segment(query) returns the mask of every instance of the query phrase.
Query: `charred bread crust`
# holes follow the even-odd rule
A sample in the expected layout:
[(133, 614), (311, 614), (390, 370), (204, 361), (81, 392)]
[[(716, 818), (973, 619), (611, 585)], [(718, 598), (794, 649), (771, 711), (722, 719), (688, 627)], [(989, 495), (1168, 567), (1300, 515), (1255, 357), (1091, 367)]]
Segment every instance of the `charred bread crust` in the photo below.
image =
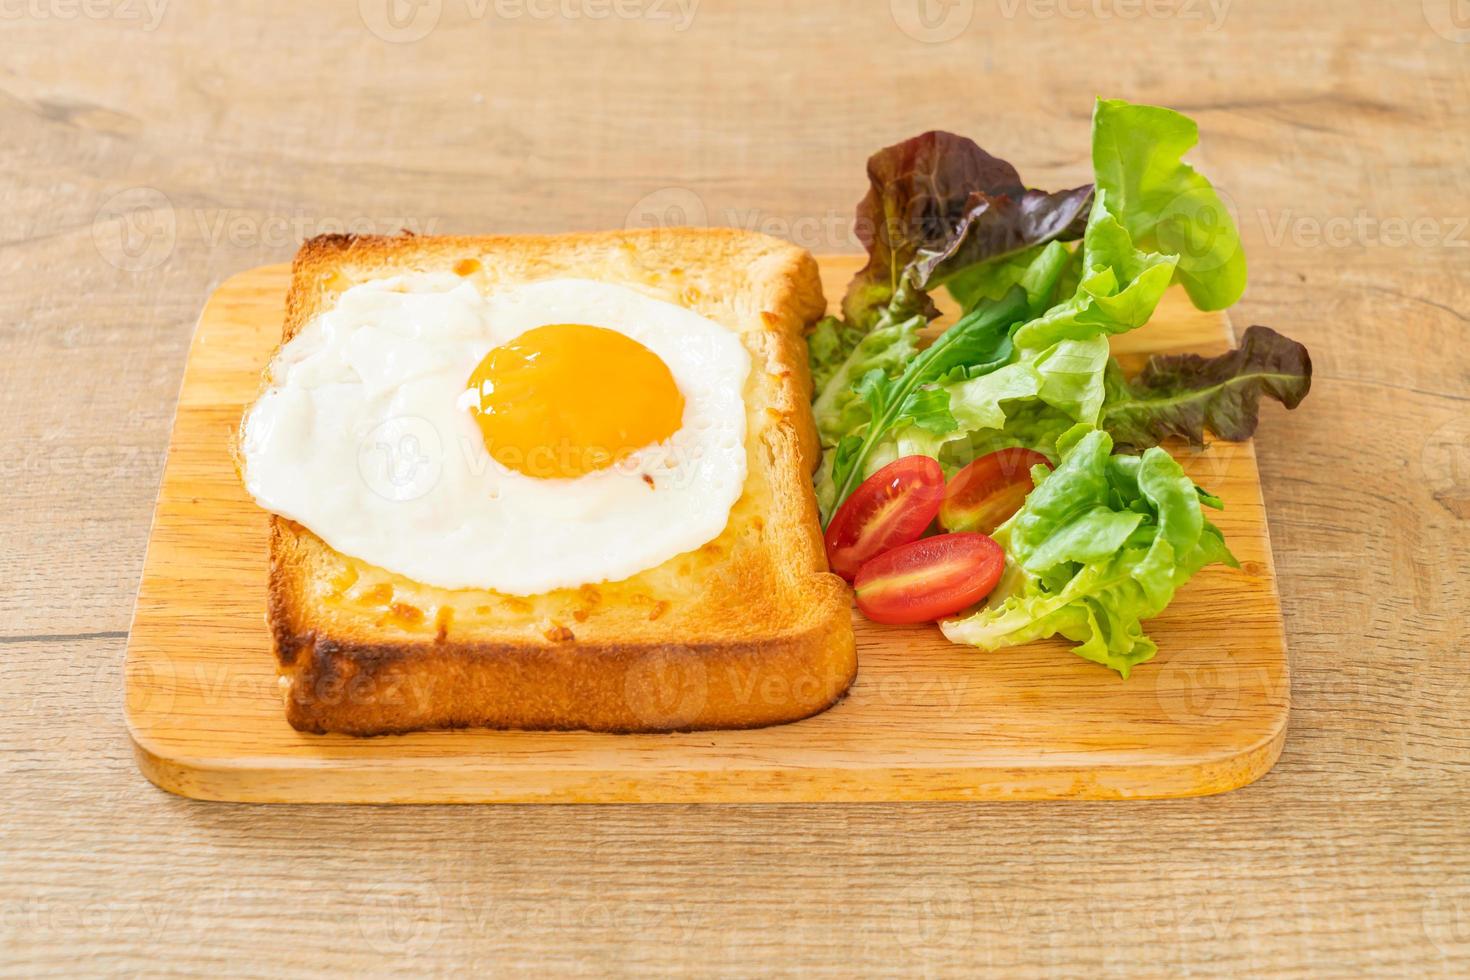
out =
[(268, 616), (284, 689), (287, 719), (299, 731), (373, 735), (461, 727), (652, 732), (754, 727), (804, 719), (841, 699), (857, 673), (847, 587), (827, 570), (810, 476), (819, 460), (803, 334), (825, 309), (815, 260), (803, 250), (767, 236), (733, 230), (660, 229), (643, 231), (545, 236), (446, 237), (326, 235), (305, 242), (294, 261), (282, 342), (355, 283), (408, 271), (453, 271), (490, 287), (562, 275), (610, 280), (689, 307), (737, 331), (753, 358), (746, 394), (749, 477), (724, 532), (708, 545), (623, 581), (526, 597), (432, 588), (337, 553), (305, 527), (277, 516), (271, 519)]

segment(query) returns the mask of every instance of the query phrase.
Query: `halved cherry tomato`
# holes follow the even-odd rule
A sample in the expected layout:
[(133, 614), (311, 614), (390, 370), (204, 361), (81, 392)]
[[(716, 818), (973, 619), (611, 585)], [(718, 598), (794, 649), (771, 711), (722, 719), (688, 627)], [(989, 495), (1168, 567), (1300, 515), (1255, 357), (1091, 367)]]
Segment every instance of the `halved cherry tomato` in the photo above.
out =
[(1004, 552), (994, 540), (980, 533), (951, 533), (921, 539), (891, 550), (867, 562), (855, 578), (856, 606), (872, 621), (885, 624), (911, 624), (931, 621), (961, 610), (983, 599), (996, 587), (1004, 568)]
[(989, 535), (1019, 510), (1033, 486), (1030, 472), (1032, 467), (1039, 464), (1051, 466), (1050, 461), (1041, 454), (1022, 447), (998, 451), (979, 458), (963, 468), (949, 481), (939, 513), (939, 524), (947, 531), (975, 531)]
[(861, 484), (838, 509), (829, 524), (825, 537), (827, 556), (832, 570), (851, 582), (865, 561), (887, 550), (918, 539), (937, 515), (944, 493), (944, 476), (937, 459), (916, 455), (899, 459), (883, 467)]

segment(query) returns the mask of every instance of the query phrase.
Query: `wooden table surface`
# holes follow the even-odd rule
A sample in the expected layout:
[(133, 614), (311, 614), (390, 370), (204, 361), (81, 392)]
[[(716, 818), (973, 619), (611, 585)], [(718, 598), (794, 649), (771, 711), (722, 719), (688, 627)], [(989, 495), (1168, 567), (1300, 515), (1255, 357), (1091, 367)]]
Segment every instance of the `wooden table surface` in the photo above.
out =
[[(844, 5), (655, 0), (421, 0), (388, 19), (386, 1), (228, 4), (156, 0), (20, 0), (0, 4), (0, 487), (0, 972), (11, 975), (514, 971), (596, 974), (1220, 974), (1464, 976), (1470, 967), (1470, 507), (1470, 17), (1463, 0), (1277, 2), (1265, 0), (912, 0)], [(578, 807), (279, 808), (199, 803), (156, 791), (134, 769), (120, 713), (121, 658), (187, 343), (205, 295), (229, 273), (289, 257), (302, 236), (329, 230), (484, 232), (618, 227), (675, 218), (769, 230), (821, 252), (855, 248), (847, 226), (869, 150), (931, 126), (971, 133), (1042, 187), (1085, 180), (1090, 99), (1099, 93), (1173, 105), (1199, 118), (1209, 170), (1237, 206), (1254, 276), (1236, 324), (1269, 323), (1310, 345), (1317, 387), (1299, 412), (1267, 409), (1257, 443), (1292, 657), (1293, 724), (1280, 765), (1255, 786), (1218, 798), (1147, 804)]]

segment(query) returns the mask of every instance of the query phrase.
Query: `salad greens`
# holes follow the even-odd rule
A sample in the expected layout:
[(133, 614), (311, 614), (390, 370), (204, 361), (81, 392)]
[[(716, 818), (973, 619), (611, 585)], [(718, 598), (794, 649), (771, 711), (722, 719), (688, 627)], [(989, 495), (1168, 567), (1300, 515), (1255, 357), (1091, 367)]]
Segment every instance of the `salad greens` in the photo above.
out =
[(1120, 100), (1099, 100), (1095, 112), (1093, 132), (1093, 163), (1099, 195), (1107, 198), (1109, 210), (1140, 248), (1180, 257), (1177, 277), (1198, 309), (1219, 311), (1233, 305), (1245, 290), (1247, 274), (1245, 256), (1233, 221), (1210, 182), (1181, 159), (1199, 140), (1195, 122), (1170, 109), (1130, 104)]
[(1060, 439), (1061, 461), (1056, 470), (1042, 477), (1020, 511), (993, 535), (1008, 555), (1006, 574), (982, 611), (941, 625), (946, 638), (991, 650), (1059, 634), (1078, 643), (1076, 654), (1128, 676), (1132, 667), (1153, 657), (1158, 647), (1142, 632), (1141, 621), (1162, 612), (1179, 586), (1205, 565), (1220, 562), (1236, 565), (1217, 528), (1202, 517), (1200, 496), (1180, 466), (1162, 448), (1152, 447), (1139, 456), (1111, 455), (1112, 441), (1105, 431), (1078, 426)]
[[(1182, 160), (1199, 138), (1194, 122), (1168, 109), (1099, 99), (1092, 124), (1094, 184), (1052, 193), (1027, 188), (1014, 168), (963, 137), (933, 131), (880, 151), (868, 161), (869, 191), (857, 208), (857, 231), (870, 256), (844, 296), (842, 317), (823, 320), (810, 337), (816, 423), (825, 454), (816, 482), (824, 522), (866, 477), (899, 456), (934, 456), (949, 473), (994, 450), (1024, 446), (1060, 463), (1054, 473), (1039, 467), (1027, 504), (996, 536), (1007, 552), (1007, 576), (982, 611), (943, 625), (949, 638), (991, 649), (1059, 633), (1079, 643), (1077, 653), (1123, 673), (1155, 652), (1138, 623), (1162, 611), (1177, 587), (1207, 563), (1233, 562), (1217, 530), (1202, 518), (1201, 504), (1219, 503), (1196, 489), (1158, 443), (1167, 437), (1245, 439), (1253, 433), (1263, 395), (1294, 409), (1310, 388), (1311, 362), (1304, 347), (1265, 327), (1251, 327), (1239, 349), (1211, 359), (1189, 354), (1155, 358), (1131, 381), (1110, 354), (1109, 337), (1146, 325), (1169, 287), (1177, 282), (1200, 310), (1224, 309), (1239, 299), (1246, 285), (1246, 261), (1232, 217), (1210, 182)], [(941, 287), (961, 307), (959, 320), (925, 348), (920, 332), (939, 312), (930, 294)]]
[(1169, 436), (1181, 437), (1202, 446), (1206, 429), (1224, 439), (1235, 441), (1247, 440), (1256, 429), (1260, 397), (1266, 394), (1291, 409), (1296, 407), (1310, 390), (1311, 364), (1306, 348), (1259, 324), (1246, 329), (1239, 348), (1209, 359), (1193, 354), (1152, 357), (1138, 377), (1129, 382), (1115, 363), (1110, 365), (1105, 381), (1108, 391), (1103, 425), (1113, 434), (1118, 445), (1125, 450), (1150, 446)]
[(987, 153), (971, 140), (948, 133), (932, 131), (875, 153), (868, 162), (869, 192), (857, 207), (856, 231), (869, 253), (869, 262), (853, 279), (842, 304), (845, 319), (860, 332), (871, 328), (886, 312), (894, 322), (919, 313), (930, 319), (938, 313), (925, 291), (947, 272), (963, 266), (1004, 257), (1032, 245), (1067, 236), (1079, 237), (1078, 223), (1092, 195), (1090, 186), (1051, 195), (1026, 189), (1014, 166)]

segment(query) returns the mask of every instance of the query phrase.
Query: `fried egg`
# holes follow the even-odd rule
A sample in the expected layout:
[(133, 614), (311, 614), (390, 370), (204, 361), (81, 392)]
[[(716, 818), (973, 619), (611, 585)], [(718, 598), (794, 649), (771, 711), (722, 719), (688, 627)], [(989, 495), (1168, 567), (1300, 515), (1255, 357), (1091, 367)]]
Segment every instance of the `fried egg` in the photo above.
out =
[(736, 333), (691, 311), (618, 285), (581, 279), (551, 279), (485, 293), (458, 275), (422, 273), (381, 279), (351, 287), (280, 349), (269, 367), (267, 388), (246, 415), (239, 444), (246, 490), (263, 508), (302, 524), (340, 552), (435, 587), (489, 589), (516, 596), (623, 579), (704, 545), (722, 532), (746, 477), (744, 387), (751, 361)]

